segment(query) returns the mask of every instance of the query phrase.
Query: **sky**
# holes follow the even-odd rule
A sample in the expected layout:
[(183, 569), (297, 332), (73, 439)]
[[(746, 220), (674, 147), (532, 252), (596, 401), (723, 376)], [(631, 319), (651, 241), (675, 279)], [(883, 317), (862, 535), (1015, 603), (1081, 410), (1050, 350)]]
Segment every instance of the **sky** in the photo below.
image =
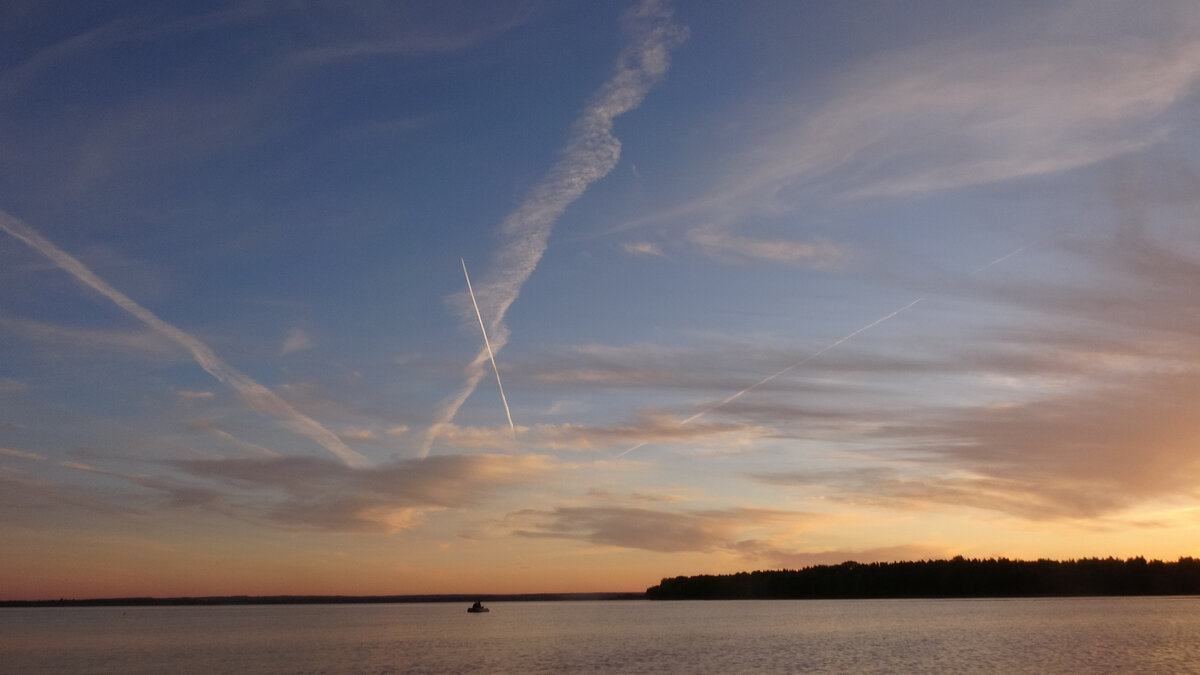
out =
[(668, 576), (839, 563), (965, 557), (1051, 558), (1200, 556), (1200, 12), (1191, 0), (800, 2), (785, 0), (208, 1), (71, 3), (10, 0), (0, 12), (0, 599), (251, 594), (368, 594), (638, 591)]

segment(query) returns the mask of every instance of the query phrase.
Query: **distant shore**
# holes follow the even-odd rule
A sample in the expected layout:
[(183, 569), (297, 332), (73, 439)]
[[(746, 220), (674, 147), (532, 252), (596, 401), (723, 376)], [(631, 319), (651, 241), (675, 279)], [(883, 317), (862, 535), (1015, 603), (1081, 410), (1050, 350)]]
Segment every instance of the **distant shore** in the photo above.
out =
[(646, 597), (644, 592), (605, 592), (598, 593), (473, 594), (387, 595), (383, 596), (309, 595), (172, 597), (163, 598), (151, 597), (140, 597), (40, 600), (0, 600), (0, 607), (42, 607), (177, 606), (266, 605), (335, 604), (442, 603), (452, 603), (480, 601), (493, 602), (597, 601), (622, 600), (642, 600)]
[(937, 560), (864, 564), (850, 561), (837, 565), (819, 565), (796, 570), (777, 570), (667, 578), (646, 591), (647, 600), (950, 598), (1104, 596), (1200, 595), (1200, 560), (1187, 557), (1171, 562), (1143, 559), (1090, 558), (1062, 561), (1049, 560), (967, 559), (960, 556), (949, 560)]
[(1049, 560), (967, 559), (960, 556), (949, 560), (861, 563), (850, 561), (835, 565), (819, 565), (793, 570), (765, 570), (718, 575), (680, 576), (666, 579), (642, 592), (483, 594), (423, 594), (363, 596), (341, 595), (305, 595), (170, 597), (70, 598), (31, 600), (0, 600), (0, 608), (40, 607), (175, 606), (436, 603), (652, 600), (954, 598), (1096, 596), (1200, 595), (1200, 560), (1185, 556), (1174, 562), (1144, 559), (1090, 558), (1062, 561)]

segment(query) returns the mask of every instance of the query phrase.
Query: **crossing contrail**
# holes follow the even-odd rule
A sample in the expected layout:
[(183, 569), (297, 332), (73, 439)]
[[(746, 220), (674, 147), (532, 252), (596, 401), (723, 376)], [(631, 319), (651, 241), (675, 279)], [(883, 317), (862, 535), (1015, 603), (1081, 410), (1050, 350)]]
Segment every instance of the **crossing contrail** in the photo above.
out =
[(1029, 245), (1024, 245), (988, 263), (972, 271), (968, 276), (973, 276), (982, 272), (990, 268), (1027, 249)]
[[(906, 305), (859, 328), (780, 370), (747, 387), (719, 402), (705, 408), (680, 422), (680, 426), (686, 425), (728, 404), (749, 392), (817, 358), (862, 333), (897, 316), (925, 300), (929, 296), (921, 296)], [(1026, 249), (1027, 245), (1018, 248), (970, 272), (967, 276), (974, 276), (1002, 262)], [(649, 441), (644, 441), (617, 454), (616, 457), (622, 457), (646, 445)]]
[[(686, 425), (695, 420), (728, 404), (747, 393), (807, 363), (865, 331), (893, 318), (924, 300), (923, 296), (902, 307), (852, 332), (753, 384), (717, 403), (702, 410), (680, 422), (680, 426)], [(616, 457), (621, 457), (644, 446), (648, 442), (642, 442), (616, 455)]]
[(469, 292), (481, 329), (487, 352), (495, 373), (500, 393), (502, 400), (510, 426), (510, 430), (515, 431), (515, 427), (511, 415), (510, 409), (502, 385), (498, 369), (487, 333), (471, 284), (470, 279), (465, 263), (465, 259), (460, 258)]
[(197, 364), (216, 379), (235, 390), (251, 408), (276, 417), (294, 432), (307, 437), (330, 451), (349, 466), (357, 468), (369, 466), (367, 458), (350, 448), (335, 434), (313, 419), (301, 413), (265, 386), (226, 363), (207, 345), (179, 328), (166, 322), (103, 280), (81, 262), (52, 243), (28, 225), (0, 210), (0, 229), (29, 246), (79, 281), (98, 292), (160, 335), (175, 342), (186, 350)]
[[(617, 58), (616, 71), (591, 99), (573, 125), (571, 134), (558, 160), (543, 179), (532, 188), (523, 202), (503, 220), (500, 231), (502, 245), (495, 251), (484, 304), (489, 307), (489, 319), (494, 352), (500, 351), (506, 344), (509, 332), (504, 320), (507, 311), (516, 300), (524, 283), (532, 274), (546, 250), (549, 236), (561, 215), (595, 182), (607, 175), (618, 163), (621, 153), (621, 141), (612, 133), (615, 118), (637, 108), (653, 87), (664, 77), (669, 65), (668, 53), (688, 36), (687, 29), (673, 23), (670, 3), (663, 0), (642, 0), (621, 15), (626, 41)], [(437, 437), (449, 429), (459, 409), (486, 375), (487, 350), (481, 350), (466, 368), (467, 380), (459, 391), (442, 402), (433, 422), (424, 435), (419, 454), (422, 459), (428, 456)]]

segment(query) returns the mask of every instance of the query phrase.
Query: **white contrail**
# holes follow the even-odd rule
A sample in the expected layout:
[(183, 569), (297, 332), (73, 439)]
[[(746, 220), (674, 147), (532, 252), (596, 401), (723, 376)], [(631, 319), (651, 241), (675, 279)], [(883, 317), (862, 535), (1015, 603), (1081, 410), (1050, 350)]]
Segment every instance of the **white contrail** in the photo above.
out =
[[(751, 391), (817, 358), (823, 354), (853, 338), (859, 334), (893, 318), (925, 300), (927, 296), (922, 296), (900, 308), (863, 326), (780, 370), (717, 403), (705, 408), (680, 422), (681, 427), (722, 407)], [(970, 272), (967, 276), (974, 276), (1002, 262), (1026, 249), (1028, 246), (1022, 246)], [(614, 457), (622, 457), (646, 445), (649, 441), (644, 441), (619, 453)]]
[[(491, 346), (496, 353), (506, 344), (509, 334), (503, 318), (543, 255), (550, 234), (559, 216), (593, 183), (608, 174), (617, 165), (622, 144), (611, 132), (614, 118), (638, 107), (651, 88), (664, 76), (669, 64), (668, 53), (686, 38), (688, 31), (672, 22), (670, 4), (664, 0), (644, 0), (621, 15), (628, 42), (618, 57), (616, 71), (594, 96), (573, 127), (571, 136), (558, 162), (531, 191), (523, 203), (503, 221), (500, 232), (505, 241), (494, 255), (490, 278), (481, 286), (480, 297), (489, 309)], [(435, 421), (426, 432), (420, 453), (421, 458), (427, 457), (435, 439), (453, 420), (457, 412), (485, 375), (489, 351), (484, 348), (466, 368), (467, 382), (456, 394), (443, 401)]]
[(460, 258), (469, 292), (482, 333), (486, 349), (494, 371), (496, 375), (499, 390), (511, 430), (515, 432), (515, 428), (508, 403), (502, 385), (498, 369), (484, 323), (471, 285), (470, 278), (465, 263), (465, 259)]
[(729, 403), (747, 393), (807, 363), (865, 331), (893, 318), (924, 300), (926, 297), (920, 297), (906, 305), (854, 331), (811, 354), (749, 386), (716, 404), (705, 409), (684, 420), (680, 424), (687, 424)]
[(970, 272), (968, 276), (973, 276), (982, 272), (990, 268), (1027, 249), (1029, 245), (1024, 245)]
[[(721, 401), (706, 408), (679, 423), (681, 427), (722, 407), (751, 391), (805, 364), (849, 340), (857, 335), (890, 319), (909, 309), (924, 300), (923, 296), (896, 310), (858, 329), (751, 385)], [(644, 446), (648, 442), (642, 442), (616, 455), (616, 457), (621, 457)]]
[(351, 467), (362, 467), (370, 464), (366, 458), (346, 445), (333, 433), (314, 420), (301, 413), (266, 387), (222, 361), (208, 346), (184, 331), (164, 321), (104, 281), (78, 260), (56, 246), (26, 224), (0, 210), (0, 229), (29, 246), (84, 284), (91, 287), (158, 333), (182, 346), (202, 368), (215, 378), (234, 389), (253, 409), (279, 417), (292, 431), (309, 438), (330, 451)]
[(256, 455), (278, 458), (283, 457), (280, 453), (257, 444), (244, 441), (221, 429), (212, 426), (208, 431), (212, 434), (231, 444), (244, 449), (249, 450)]

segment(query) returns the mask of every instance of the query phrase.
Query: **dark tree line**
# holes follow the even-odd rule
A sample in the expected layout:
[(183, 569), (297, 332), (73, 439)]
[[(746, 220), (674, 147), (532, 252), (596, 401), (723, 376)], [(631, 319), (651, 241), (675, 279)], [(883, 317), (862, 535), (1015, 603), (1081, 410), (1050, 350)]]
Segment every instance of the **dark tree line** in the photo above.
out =
[(1092, 558), (1063, 561), (1047, 560), (965, 559), (961, 556), (946, 560), (862, 564), (850, 561), (835, 565), (819, 565), (796, 570), (758, 571), (732, 574), (666, 578), (645, 592), (648, 599), (795, 599), (1003, 597), (1139, 595), (1200, 595), (1200, 561), (1186, 556), (1176, 562), (1148, 561), (1141, 557), (1124, 560)]

